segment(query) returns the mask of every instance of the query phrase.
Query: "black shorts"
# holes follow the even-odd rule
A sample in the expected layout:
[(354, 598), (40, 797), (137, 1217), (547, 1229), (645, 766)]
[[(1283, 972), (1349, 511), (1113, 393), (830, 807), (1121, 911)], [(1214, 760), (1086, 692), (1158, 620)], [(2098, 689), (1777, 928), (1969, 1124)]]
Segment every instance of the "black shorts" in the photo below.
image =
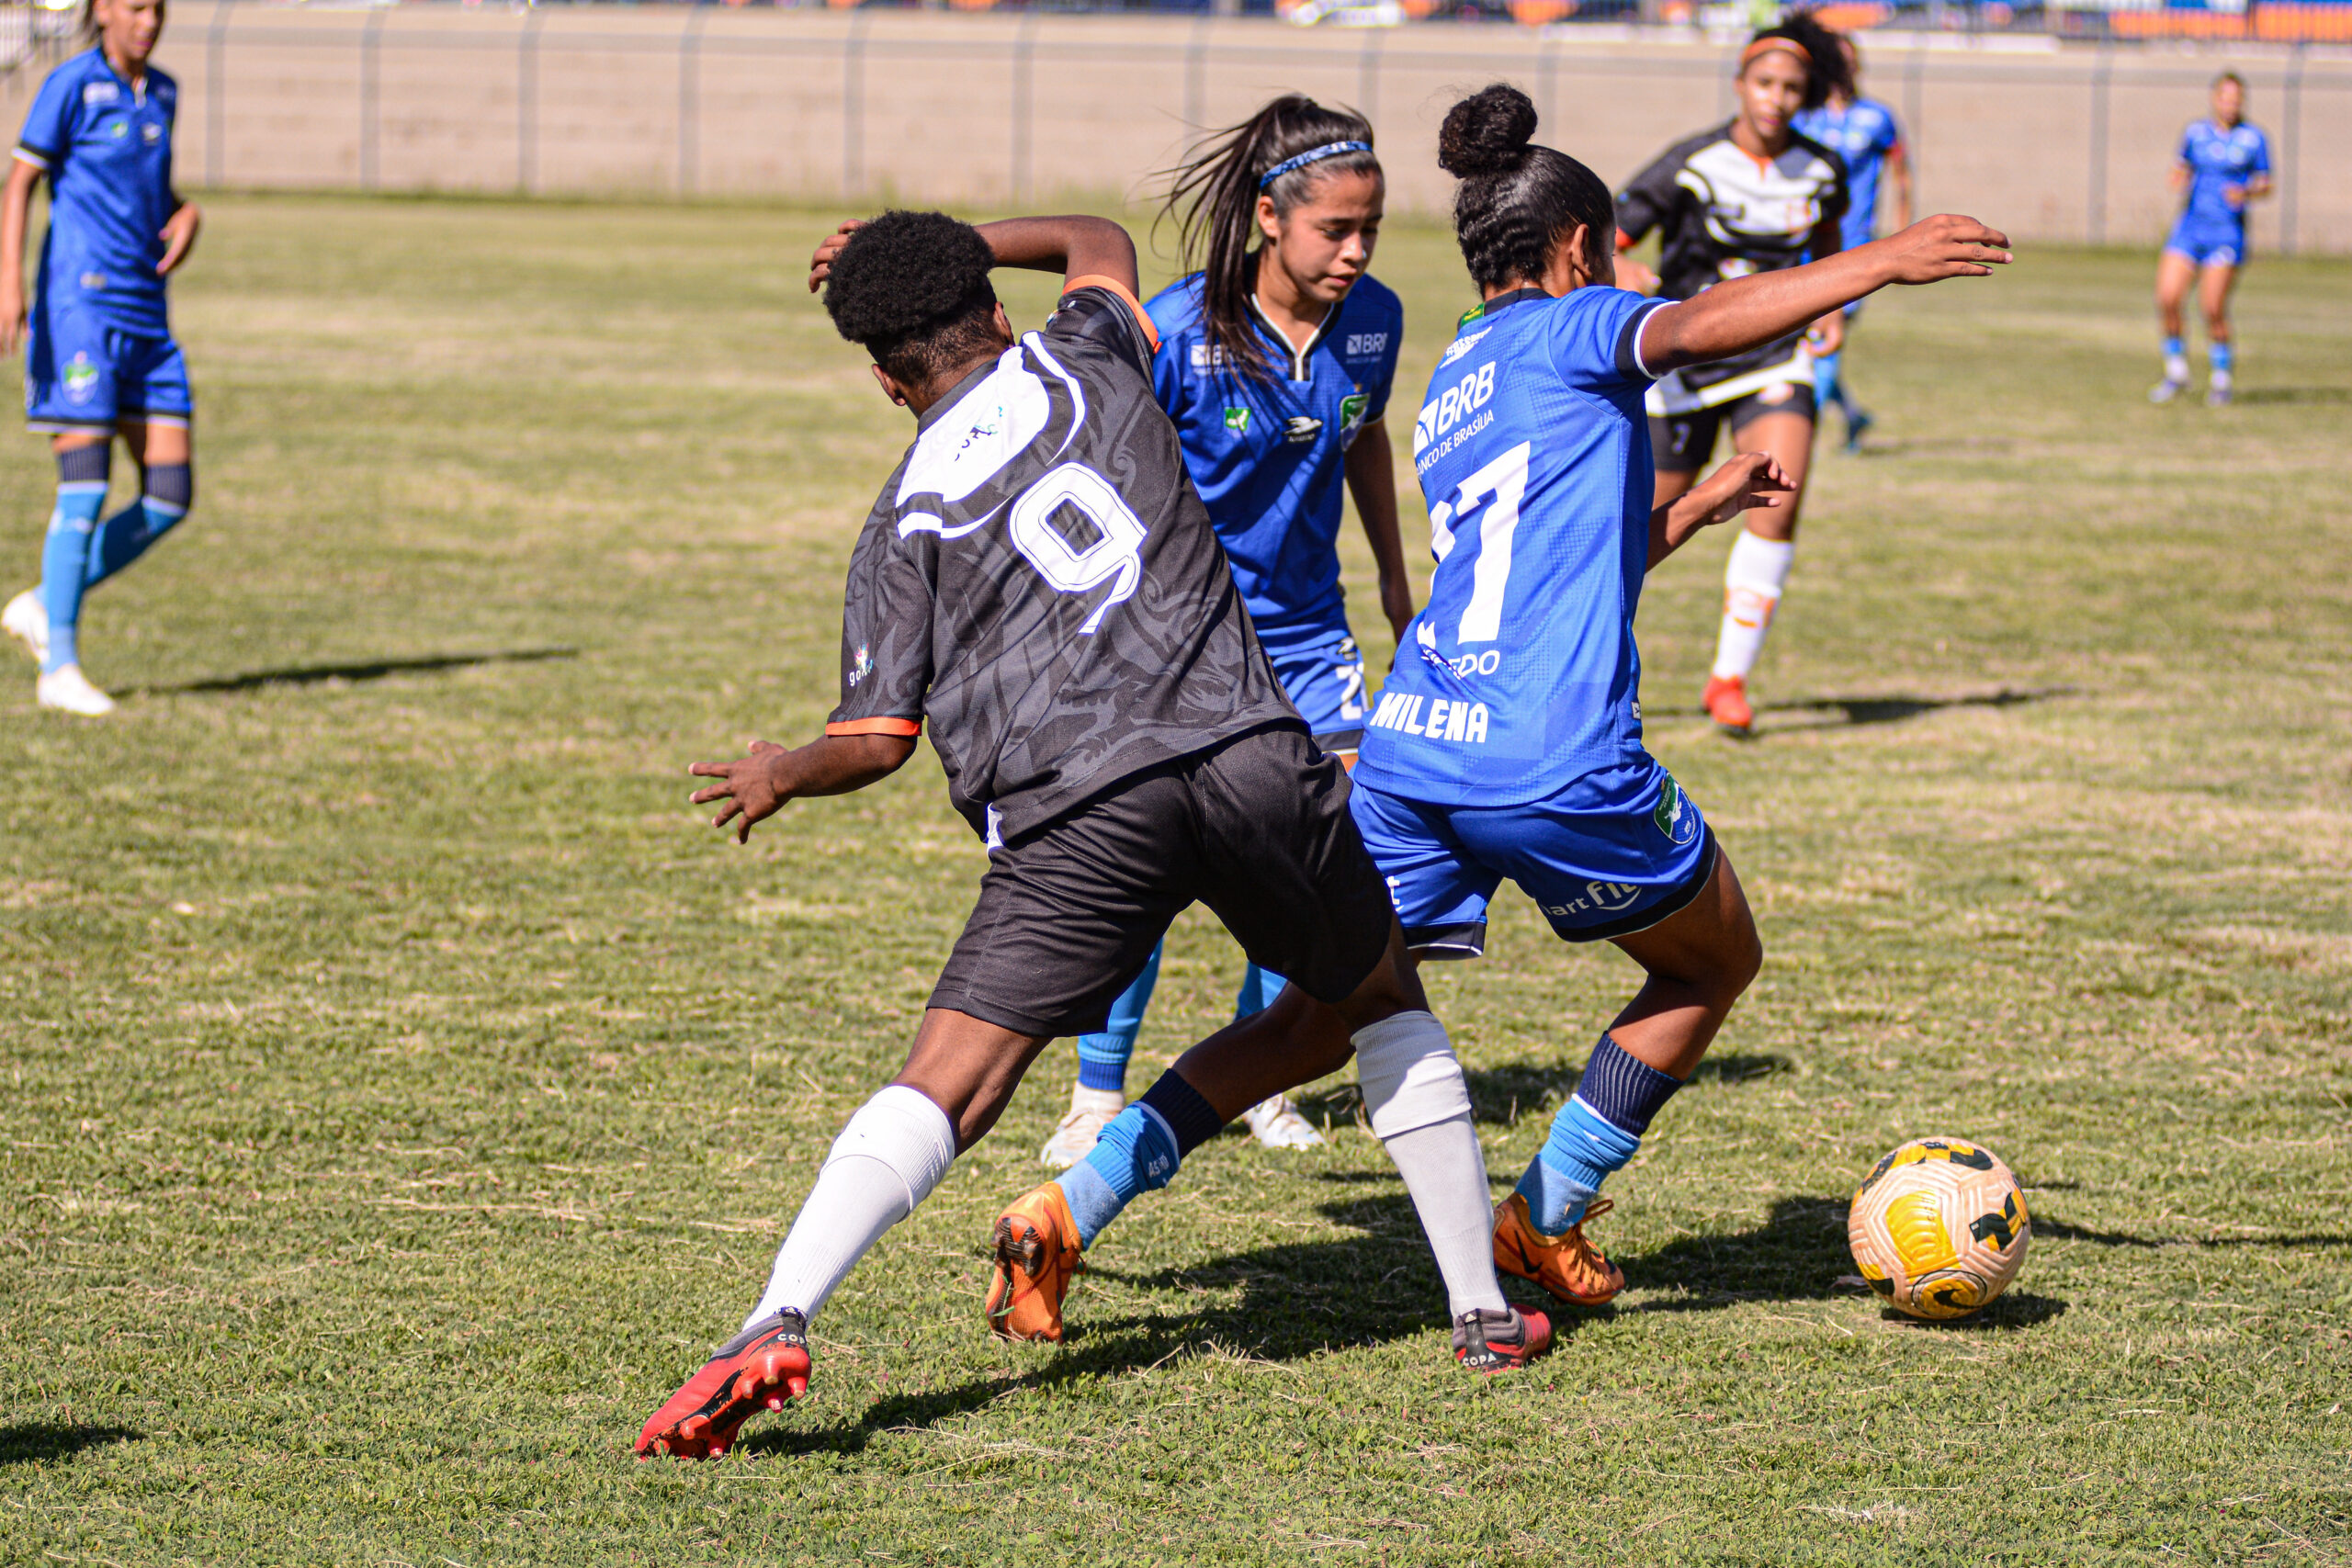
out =
[(1101, 1031), (1112, 1003), (1136, 976), (1178, 912), (1198, 900), (1216, 914), (1250, 959), (1327, 1003), (1349, 997), (1381, 961), (1395, 919), (1386, 887), (1363, 844), (1348, 806), (1349, 784), (1340, 764), (1295, 728), (1261, 730), (1134, 775), (1083, 807), (993, 852), (976, 905), (928, 1004), (964, 1012), (1031, 1036), (1065, 1036)]
[(1656, 470), (1666, 473), (1697, 473), (1710, 461), (1719, 431), (1727, 427), (1735, 435), (1753, 420), (1770, 414), (1795, 413), (1810, 420), (1815, 419), (1815, 396), (1810, 384), (1777, 383), (1720, 405), (1668, 416), (1653, 416), (1648, 420)]

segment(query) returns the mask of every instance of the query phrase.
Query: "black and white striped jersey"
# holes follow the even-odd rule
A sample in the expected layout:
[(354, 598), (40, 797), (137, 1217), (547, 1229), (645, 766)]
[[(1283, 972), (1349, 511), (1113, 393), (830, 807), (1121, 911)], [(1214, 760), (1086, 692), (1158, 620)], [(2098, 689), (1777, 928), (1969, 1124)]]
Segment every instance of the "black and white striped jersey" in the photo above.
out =
[(827, 732), (916, 734), (927, 720), (956, 807), (984, 837), (1009, 840), (1050, 821), (1134, 773), (1276, 723), (1303, 728), (1261, 649), (1205, 509), (1187, 475), (1175, 430), (1154, 396), (1152, 326), (1132, 297), (1105, 279), (1067, 292), (1054, 316), (922, 414), (915, 441), (878, 497), (852, 557), (843, 619), (841, 696)]
[[(1838, 227), (1849, 203), (1846, 171), (1835, 152), (1798, 133), (1777, 157), (1756, 158), (1733, 142), (1729, 122), (1675, 144), (1639, 174), (1615, 198), (1621, 244), (1636, 243), (1654, 230), (1661, 231), (1660, 282), (1664, 297), (1688, 300), (1720, 281), (1792, 267), (1838, 249)], [(1742, 394), (1723, 389), (1802, 357), (1800, 332), (1728, 361), (1686, 369), (1676, 378), (1707, 404)]]

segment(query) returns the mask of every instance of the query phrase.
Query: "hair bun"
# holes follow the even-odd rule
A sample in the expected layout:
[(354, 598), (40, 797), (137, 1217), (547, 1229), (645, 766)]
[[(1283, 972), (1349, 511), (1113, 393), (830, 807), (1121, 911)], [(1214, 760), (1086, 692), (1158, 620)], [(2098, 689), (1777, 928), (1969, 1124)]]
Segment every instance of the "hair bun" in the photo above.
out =
[(1524, 160), (1538, 120), (1534, 106), (1526, 94), (1506, 84), (1495, 84), (1457, 103), (1446, 115), (1440, 133), (1438, 160), (1442, 168), (1462, 179), (1493, 175), (1517, 168)]

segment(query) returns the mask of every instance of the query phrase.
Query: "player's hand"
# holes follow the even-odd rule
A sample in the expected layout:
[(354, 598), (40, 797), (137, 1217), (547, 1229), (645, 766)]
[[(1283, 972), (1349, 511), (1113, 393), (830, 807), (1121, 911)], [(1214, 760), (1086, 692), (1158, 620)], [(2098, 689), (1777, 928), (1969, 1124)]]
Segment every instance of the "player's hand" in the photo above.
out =
[(169, 276), (186, 259), (194, 247), (202, 220), (200, 209), (194, 203), (183, 203), (159, 232), (165, 244), (164, 252), (157, 265), (157, 276)]
[(1944, 213), (1912, 225), (1880, 243), (1887, 247), (1891, 283), (1922, 285), (1953, 277), (1988, 276), (1993, 265), (2007, 264), (2014, 260), (2007, 236), (1970, 218)]
[(27, 341), (28, 309), (24, 303), (21, 284), (8, 289), (4, 279), (0, 281), (0, 298), (5, 298), (8, 303), (0, 304), (0, 358), (13, 356)]
[(1616, 288), (1653, 297), (1657, 294), (1661, 286), (1659, 275), (1643, 264), (1623, 254), (1614, 258), (1613, 267)]
[(779, 762), (789, 754), (789, 749), (764, 740), (753, 742), (745, 759), (725, 763), (696, 762), (687, 769), (691, 775), (718, 779), (723, 782), (698, 789), (690, 797), (690, 803), (700, 806), (721, 800), (728, 802), (711, 824), (723, 829), (735, 820), (737, 843), (745, 843), (752, 825), (773, 815), (793, 796), (786, 786)]
[(1774, 510), (1791, 504), (1796, 490), (1785, 471), (1768, 452), (1737, 454), (1692, 489), (1689, 498), (1703, 513), (1703, 526), (1724, 523), (1749, 510)]
[(839, 255), (854, 231), (865, 226), (865, 220), (853, 219), (843, 220), (836, 231), (820, 244), (812, 255), (808, 283), (809, 292), (816, 293), (829, 277), (831, 264)]
[(1844, 312), (1839, 310), (1819, 319), (1808, 332), (1807, 340), (1814, 354), (1823, 357), (1841, 351), (1845, 332)]

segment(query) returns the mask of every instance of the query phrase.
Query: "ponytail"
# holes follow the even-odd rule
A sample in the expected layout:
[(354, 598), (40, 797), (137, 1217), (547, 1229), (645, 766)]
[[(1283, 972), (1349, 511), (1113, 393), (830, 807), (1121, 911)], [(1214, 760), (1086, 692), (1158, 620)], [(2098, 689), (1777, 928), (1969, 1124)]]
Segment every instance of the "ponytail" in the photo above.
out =
[(1171, 172), (1162, 216), (1177, 222), (1182, 267), (1202, 274), (1203, 313), (1208, 338), (1221, 361), (1252, 379), (1266, 380), (1272, 371), (1249, 309), (1256, 283), (1259, 196), (1270, 197), (1277, 214), (1285, 214), (1304, 201), (1320, 181), (1339, 174), (1380, 174), (1371, 125), (1354, 111), (1326, 107), (1301, 95), (1287, 95), (1271, 101), (1244, 123), (1215, 132), (1192, 145), (1185, 161)]
[(1587, 165), (1551, 148), (1531, 144), (1538, 118), (1532, 100), (1516, 87), (1498, 83), (1454, 105), (1441, 126), (1439, 164), (1460, 180), (1454, 203), (1457, 240), (1474, 282), (1486, 288), (1542, 277), (1554, 245), (1581, 225), (1588, 231), (1587, 267), (1597, 273), (1615, 243), (1614, 205), (1609, 189)]

